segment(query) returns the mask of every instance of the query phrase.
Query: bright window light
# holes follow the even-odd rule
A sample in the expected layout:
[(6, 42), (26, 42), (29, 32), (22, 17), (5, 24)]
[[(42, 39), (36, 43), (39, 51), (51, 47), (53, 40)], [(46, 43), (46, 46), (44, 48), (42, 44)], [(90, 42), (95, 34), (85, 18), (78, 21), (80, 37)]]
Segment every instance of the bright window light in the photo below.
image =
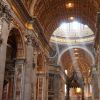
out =
[(65, 30), (67, 27), (68, 26), (67, 23), (62, 23), (60, 26), (61, 29)]
[(73, 21), (75, 18), (73, 17), (69, 17), (69, 20)]
[(72, 23), (72, 27), (74, 30), (78, 30), (79, 32), (80, 28), (80, 23), (76, 21), (75, 21), (73, 22)]
[(76, 88), (76, 92), (78, 93), (81, 93), (81, 88)]
[(76, 52), (73, 54), (77, 55), (80, 53)]
[(68, 71), (66, 69), (65, 72), (66, 76), (68, 73)]
[(77, 51), (78, 49), (79, 48), (74, 48), (74, 51)]
[[(81, 23), (76, 20), (69, 22), (64, 22), (54, 31), (52, 36), (51, 39), (52, 42), (66, 43), (71, 44), (82, 43), (89, 42), (90, 40), (90, 42), (94, 41), (94, 36), (91, 35), (95, 34), (93, 32), (88, 26)], [(83, 38), (84, 37), (86, 38)]]
[(85, 28), (88, 28), (88, 25), (84, 25)]
[(74, 7), (74, 3), (72, 3), (70, 2), (66, 4), (66, 8), (70, 8)]

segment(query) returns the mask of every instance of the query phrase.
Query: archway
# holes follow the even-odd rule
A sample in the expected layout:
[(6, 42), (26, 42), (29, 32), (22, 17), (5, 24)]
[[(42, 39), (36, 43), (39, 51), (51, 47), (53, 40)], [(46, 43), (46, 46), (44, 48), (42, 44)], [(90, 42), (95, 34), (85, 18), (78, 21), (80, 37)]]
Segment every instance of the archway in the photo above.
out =
[[(76, 91), (78, 86), (76, 84), (77, 82), (78, 83), (80, 88), (82, 88), (82, 91), (86, 91), (84, 93), (84, 97), (85, 99), (92, 98), (93, 94), (92, 92), (94, 91), (90, 89), (91, 85), (93, 87), (91, 83), (92, 79), (91, 72), (92, 72), (92, 68), (95, 64), (95, 60), (94, 56), (87, 48), (79, 46), (74, 46), (70, 47), (68, 49), (64, 49), (60, 55), (59, 57), (59, 61), (60, 65), (65, 72), (67, 79), (69, 85), (70, 80), (76, 80), (76, 82), (75, 84), (75, 82), (71, 84), (70, 82), (70, 91), (71, 93), (70, 97), (73, 97), (73, 100), (78, 97), (76, 96), (80, 94), (82, 95), (83, 92), (77, 93), (77, 91)], [(77, 73), (76, 74), (76, 75), (73, 76), (73, 72)], [(81, 95), (80, 98), (82, 98)], [(87, 92), (88, 91), (90, 92)]]
[[(21, 70), (19, 69), (16, 70), (16, 63), (17, 59), (21, 59), (25, 56), (24, 53), (25, 53), (24, 48), (23, 40), (21, 34), (19, 30), (15, 28), (12, 28), (10, 32), (9, 33), (8, 39), (7, 42), (6, 58), (5, 71), (4, 80), (3, 89), (3, 93), (2, 100), (14, 100), (15, 96), (15, 94), (17, 95), (21, 94), (17, 90), (17, 85), (20, 83), (21, 79), (20, 81), (20, 76)], [(19, 79), (18, 79), (14, 76), (17, 76), (14, 74), (19, 73)], [(16, 80), (18, 81), (15, 81)]]
[(81, 49), (89, 55), (92, 61), (92, 65), (91, 63), (92, 66), (95, 65), (95, 58), (91, 51), (87, 48), (82, 46), (72, 46), (68, 47), (68, 48), (63, 50), (60, 54), (58, 58), (58, 63), (60, 64), (61, 61), (60, 60), (62, 55), (66, 52), (72, 49), (78, 48), (76, 49)]
[[(50, 41), (53, 48), (57, 53), (56, 57), (53, 59), (57, 60), (57, 65), (60, 65), (60, 69), (63, 74), (64, 72), (64, 77), (67, 82), (67, 83), (65, 81), (65, 85), (66, 83), (68, 88), (68, 91), (70, 90), (69, 88), (78, 88), (76, 87), (82, 88), (81, 99), (83, 96), (84, 87), (88, 85), (87, 84), (91, 85), (89, 80), (91, 77), (91, 76), (89, 77), (92, 68), (95, 64), (95, 57), (93, 49), (94, 37), (94, 33), (90, 28), (88, 25), (81, 23), (76, 20), (73, 21), (68, 23), (66, 22), (62, 23), (54, 32), (51, 37), (51, 39)], [(72, 74), (75, 72), (76, 74), (76, 76)], [(76, 98), (70, 98), (73, 100)], [(69, 85), (67, 84), (71, 84), (72, 85)], [(85, 85), (82, 84), (85, 83)], [(69, 95), (69, 94), (70, 93), (66, 94)], [(75, 92), (76, 94), (76, 91)]]

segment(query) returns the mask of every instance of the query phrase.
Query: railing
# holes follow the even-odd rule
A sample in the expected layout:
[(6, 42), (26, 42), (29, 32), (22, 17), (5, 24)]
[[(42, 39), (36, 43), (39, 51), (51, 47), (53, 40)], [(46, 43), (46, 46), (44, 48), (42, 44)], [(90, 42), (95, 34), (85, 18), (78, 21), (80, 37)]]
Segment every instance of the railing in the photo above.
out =
[(56, 43), (55, 42), (59, 43), (63, 43), (66, 44), (64, 43), (73, 44), (80, 43), (85, 42), (83, 43), (88, 42), (93, 42), (95, 38), (95, 36), (93, 35), (91, 35), (83, 37), (61, 37), (52, 35), (51, 39), (51, 43), (52, 42)]

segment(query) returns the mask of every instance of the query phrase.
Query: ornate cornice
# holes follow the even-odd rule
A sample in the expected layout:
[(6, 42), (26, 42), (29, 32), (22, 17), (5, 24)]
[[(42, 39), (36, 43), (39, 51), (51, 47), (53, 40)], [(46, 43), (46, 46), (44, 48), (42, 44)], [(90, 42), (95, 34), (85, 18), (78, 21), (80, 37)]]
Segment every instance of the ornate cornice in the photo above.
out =
[(34, 47), (37, 48), (39, 48), (39, 44), (35, 38), (32, 34), (28, 34), (24, 37), (26, 37), (26, 43), (27, 45), (30, 44)]
[(47, 40), (44, 34), (43, 28), (42, 27), (36, 17), (32, 18), (27, 11), (24, 6), (21, 0), (14, 0), (12, 1), (8, 0), (8, 2), (9, 2), (11, 6), (15, 6), (11, 8), (15, 8), (16, 9), (15, 14), (17, 10), (17, 16), (19, 16), (23, 22), (25, 26), (26, 23), (30, 23), (28, 24), (32, 25), (33, 29), (38, 33), (38, 37), (41, 42), (43, 46), (49, 50), (51, 49)]
[(4, 5), (6, 4), (2, 1), (1, 3), (0, 1), (0, 19), (4, 19), (8, 22), (12, 21), (12, 18), (11, 13), (7, 5)]
[(32, 46), (32, 35), (30, 34), (28, 34), (24, 37), (26, 37), (26, 43), (27, 45), (31, 44)]

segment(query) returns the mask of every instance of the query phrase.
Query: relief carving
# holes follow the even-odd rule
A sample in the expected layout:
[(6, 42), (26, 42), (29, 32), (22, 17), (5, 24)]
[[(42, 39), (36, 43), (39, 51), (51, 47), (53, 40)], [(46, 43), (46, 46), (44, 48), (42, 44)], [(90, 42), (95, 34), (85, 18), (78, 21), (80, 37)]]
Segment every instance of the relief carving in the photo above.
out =
[(13, 20), (12, 19), (12, 18), (11, 14), (10, 9), (9, 10), (7, 5), (5, 5), (6, 3), (2, 1), (0, 3), (0, 18), (5, 19), (8, 23)]
[(22, 73), (22, 69), (23, 65), (21, 64), (19, 64), (16, 68), (16, 75), (15, 73), (16, 80), (15, 78), (16, 82), (16, 100), (21, 100), (22, 90), (22, 80), (23, 76)]

